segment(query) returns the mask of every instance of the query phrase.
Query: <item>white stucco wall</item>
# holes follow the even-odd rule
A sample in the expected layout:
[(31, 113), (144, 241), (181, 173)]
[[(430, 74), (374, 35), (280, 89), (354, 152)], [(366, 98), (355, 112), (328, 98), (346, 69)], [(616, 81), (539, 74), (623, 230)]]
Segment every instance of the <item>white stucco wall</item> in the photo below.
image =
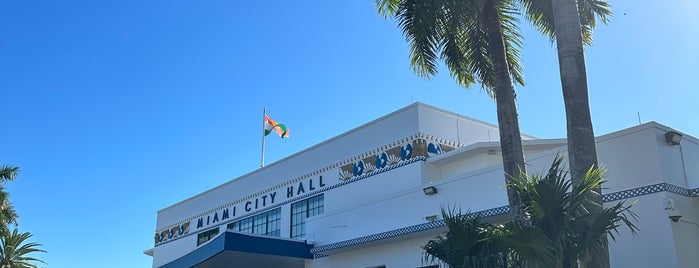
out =
[[(324, 178), (324, 213), (306, 220), (306, 238), (321, 246), (425, 223), (425, 216), (439, 215), (442, 206), (456, 207), (464, 211), (480, 211), (508, 205), (499, 151), (492, 142), (497, 140), (497, 127), (422, 104), (414, 104), (317, 145), (158, 212), (157, 230), (210, 213), (235, 200), (244, 200), (273, 192), (277, 193), (275, 204), (248, 212), (239, 211), (227, 221), (198, 228), (193, 220), (190, 235), (154, 247), (154, 267), (160, 266), (183, 256), (196, 248), (196, 234), (218, 225), (224, 232), (225, 224), (274, 207), (286, 200), (286, 187), (310, 179)], [(597, 144), (600, 165), (608, 169), (603, 193), (607, 194), (666, 182), (689, 190), (699, 187), (699, 143), (695, 138), (687, 136), (680, 146), (666, 145), (663, 134), (670, 129), (654, 122), (598, 137)], [(639, 201), (632, 210), (639, 215), (639, 235), (635, 238), (623, 227), (616, 241), (610, 241), (612, 267), (695, 267), (699, 262), (699, 199), (662, 191), (627, 199)], [(341, 166), (378, 148), (400, 143), (417, 132), (466, 147), (423, 161), (414, 162), (334, 188), (331, 186), (341, 184), (338, 173)], [(421, 265), (421, 247), (430, 237), (396, 239), (387, 244), (340, 250), (327, 257), (306, 261), (307, 267), (370, 267), (384, 264), (388, 267), (417, 267)], [(549, 146), (532, 146), (525, 153), (529, 174), (545, 172), (557, 153), (565, 153), (566, 147), (558, 140), (551, 140)], [(667, 218), (666, 199), (671, 198), (683, 215), (682, 221), (674, 223)], [(282, 237), (289, 237), (290, 203), (282, 206), (281, 229)], [(421, 190), (430, 184), (438, 189), (438, 194), (427, 196)]]
[(423, 266), (422, 256), (423, 252), (421, 246), (425, 245), (432, 237), (428, 236), (382, 245), (365, 247), (358, 249), (312, 260), (306, 261), (306, 268), (326, 268), (330, 267), (337, 268), (366, 268), (375, 267), (383, 265), (387, 267), (400, 267), (413, 268)]

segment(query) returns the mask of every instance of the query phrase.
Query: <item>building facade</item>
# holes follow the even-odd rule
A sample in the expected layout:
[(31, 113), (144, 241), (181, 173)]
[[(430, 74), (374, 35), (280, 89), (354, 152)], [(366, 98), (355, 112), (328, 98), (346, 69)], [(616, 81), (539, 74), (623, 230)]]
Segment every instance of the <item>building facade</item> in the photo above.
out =
[[(455, 207), (485, 215), (487, 220), (495, 222), (510, 219), (496, 126), (420, 103), (415, 103), (333, 138), (159, 211), (153, 248), (144, 252), (153, 257), (153, 267), (289, 267), (293, 268), (340, 267), (430, 267), (423, 259), (421, 246), (437, 235), (446, 231), (440, 213), (442, 207)], [(639, 215), (640, 232), (636, 237), (624, 230), (609, 244), (612, 267), (699, 267), (699, 182), (699, 140), (688, 135), (683, 135), (661, 124), (652, 122), (597, 137), (599, 163), (608, 169), (603, 198), (606, 205), (623, 200), (639, 200), (632, 210)], [(540, 139), (523, 135), (525, 157), (530, 173), (546, 170), (557, 154), (566, 152), (566, 139)]]

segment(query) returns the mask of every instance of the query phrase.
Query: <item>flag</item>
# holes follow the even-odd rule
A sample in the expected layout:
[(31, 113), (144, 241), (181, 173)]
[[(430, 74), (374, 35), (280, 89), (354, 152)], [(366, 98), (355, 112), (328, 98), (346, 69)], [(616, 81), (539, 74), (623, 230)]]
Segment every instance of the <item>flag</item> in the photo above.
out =
[(264, 134), (265, 136), (269, 135), (272, 131), (274, 131), (282, 138), (287, 138), (289, 137), (289, 133), (285, 125), (277, 123), (277, 122), (270, 118), (265, 114), (264, 117)]

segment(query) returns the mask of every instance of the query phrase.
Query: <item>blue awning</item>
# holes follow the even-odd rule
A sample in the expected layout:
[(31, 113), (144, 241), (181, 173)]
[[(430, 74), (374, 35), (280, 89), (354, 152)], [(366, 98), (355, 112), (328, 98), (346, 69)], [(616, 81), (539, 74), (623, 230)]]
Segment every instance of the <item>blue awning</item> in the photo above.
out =
[(227, 231), (212, 240), (186, 255), (158, 268), (190, 268), (227, 267), (304, 267), (305, 259), (313, 259), (310, 250), (312, 246), (300, 241), (264, 236), (259, 236)]

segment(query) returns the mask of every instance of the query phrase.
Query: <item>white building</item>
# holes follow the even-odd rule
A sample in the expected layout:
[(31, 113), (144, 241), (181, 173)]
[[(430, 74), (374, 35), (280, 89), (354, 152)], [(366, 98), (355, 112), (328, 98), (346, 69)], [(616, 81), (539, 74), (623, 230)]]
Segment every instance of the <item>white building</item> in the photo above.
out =
[[(416, 103), (188, 199), (158, 211), (154, 248), (144, 252), (153, 257), (153, 267), (163, 268), (178, 267), (341, 267), (424, 267), (421, 245), (446, 230), (440, 218), (440, 207), (449, 206), (482, 213), (492, 221), (501, 221), (509, 218), (499, 144), (498, 130), (495, 126), (423, 104)], [(611, 267), (699, 267), (699, 140), (684, 134), (676, 145), (666, 141), (666, 133), (677, 133), (667, 126), (652, 122), (597, 137), (599, 163), (608, 168), (608, 180), (603, 191), (606, 204), (624, 199), (639, 200), (632, 210), (639, 215), (640, 234), (634, 238), (626, 229), (610, 245)], [(529, 172), (544, 171), (551, 163), (555, 155), (566, 151), (565, 139), (539, 139), (524, 135), (525, 156)], [(437, 192), (429, 195), (424, 189), (432, 185)]]

